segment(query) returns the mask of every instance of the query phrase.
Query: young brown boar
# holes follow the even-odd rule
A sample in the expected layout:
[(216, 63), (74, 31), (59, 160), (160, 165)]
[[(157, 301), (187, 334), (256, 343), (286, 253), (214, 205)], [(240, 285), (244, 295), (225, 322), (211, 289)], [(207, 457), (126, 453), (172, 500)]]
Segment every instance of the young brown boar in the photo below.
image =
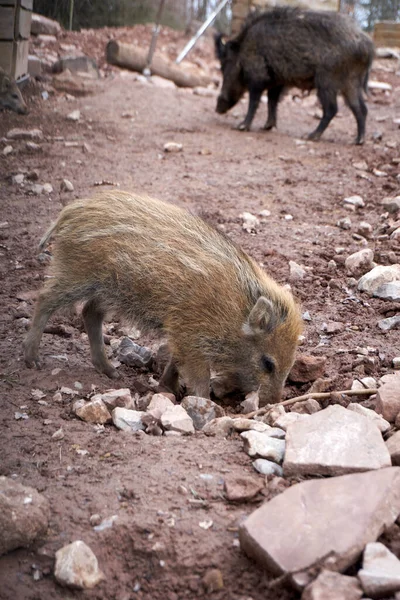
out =
[(179, 389), (179, 373), (198, 396), (209, 397), (211, 372), (245, 394), (260, 387), (260, 398), (263, 403), (279, 401), (284, 383), (292, 364), (302, 326), (298, 308), (289, 292), (272, 280), (257, 264), (229, 239), (195, 216), (173, 205), (154, 199), (120, 191), (111, 191), (89, 199), (76, 201), (63, 209), (58, 219), (46, 233), (40, 244), (43, 248), (51, 237), (55, 237), (52, 275), (39, 295), (31, 328), (25, 340), (25, 361), (28, 366), (39, 365), (38, 349), (43, 331), (50, 316), (64, 306), (84, 301), (83, 317), (89, 339), (93, 364), (98, 371), (114, 377), (116, 372), (106, 357), (102, 332), (102, 321), (109, 314), (138, 326), (144, 331), (158, 332), (166, 335), (171, 356), (160, 383), (176, 394)]
[(26, 114), (28, 111), (27, 106), (23, 99), (15, 80), (2, 69), (0, 67), (0, 108), (8, 108), (20, 114)]

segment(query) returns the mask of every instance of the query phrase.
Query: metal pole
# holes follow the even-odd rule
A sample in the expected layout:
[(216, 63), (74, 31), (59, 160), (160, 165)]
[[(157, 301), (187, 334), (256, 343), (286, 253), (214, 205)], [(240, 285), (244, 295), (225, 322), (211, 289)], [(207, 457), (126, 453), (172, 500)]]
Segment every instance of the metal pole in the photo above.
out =
[(165, 0), (161, 0), (157, 13), (151, 41), (147, 58), (146, 65), (142, 73), (147, 77), (151, 76), (151, 72), (150, 68), (155, 49), (158, 35), (160, 30), (160, 22), (163, 10)]
[(72, 31), (73, 18), (74, 6), (74, 0), (70, 0), (70, 6), (69, 23), (69, 30)]
[(195, 44), (199, 38), (214, 20), (218, 14), (225, 6), (230, 0), (222, 0), (215, 10), (212, 12), (208, 18), (199, 29), (197, 32), (184, 48), (178, 56), (175, 62), (177, 64), (179, 64), (192, 48)]

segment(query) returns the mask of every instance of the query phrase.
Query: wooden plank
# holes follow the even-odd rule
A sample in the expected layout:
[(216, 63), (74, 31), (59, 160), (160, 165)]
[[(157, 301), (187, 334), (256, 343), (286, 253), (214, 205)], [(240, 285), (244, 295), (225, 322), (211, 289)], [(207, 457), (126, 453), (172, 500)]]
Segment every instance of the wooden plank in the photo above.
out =
[(16, 6), (17, 2), (17, 0), (0, 0), (0, 6)]
[(16, 48), (14, 56), (13, 73), (14, 78), (17, 79), (22, 76), (28, 74), (28, 61), (29, 45), (29, 41), (22, 40), (15, 43)]
[(0, 41), (0, 67), (9, 74), (12, 74), (13, 66), (13, 60), (14, 42), (10, 41)]
[(15, 12), (15, 7), (6, 7), (0, 6), (0, 40), (13, 40), (14, 38)]
[[(33, 10), (33, 0), (20, 0), (20, 2), (19, 2), (21, 6), (22, 7), (29, 10)], [(4, 0), (0, 0), (1, 3)]]
[(31, 19), (32, 13), (29, 11), (22, 8), (18, 8), (15, 30), (15, 40), (22, 39), (29, 39), (30, 35), (31, 23)]

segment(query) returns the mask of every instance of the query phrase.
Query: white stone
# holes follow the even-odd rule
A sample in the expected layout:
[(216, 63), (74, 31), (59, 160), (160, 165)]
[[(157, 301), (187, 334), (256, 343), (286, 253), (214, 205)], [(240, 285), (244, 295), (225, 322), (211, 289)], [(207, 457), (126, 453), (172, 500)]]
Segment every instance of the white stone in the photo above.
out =
[(344, 230), (350, 230), (352, 225), (351, 219), (348, 216), (337, 221), (337, 227), (338, 227)]
[(147, 412), (149, 413), (157, 419), (160, 419), (163, 413), (169, 408), (174, 406), (174, 404), (169, 398), (165, 396), (161, 393), (158, 393), (153, 395), (147, 408)]
[(13, 152), (13, 147), (10, 145), (6, 145), (3, 150), (3, 155), (6, 156)]
[(259, 224), (259, 219), (254, 215), (248, 212), (244, 212), (239, 215), (243, 222), (241, 227), (246, 231), (250, 233), (250, 232), (254, 231)]
[(384, 284), (400, 279), (400, 264), (394, 264), (396, 265), (384, 266), (377, 266), (361, 277), (358, 283), (358, 291), (364, 291), (370, 294), (374, 294), (378, 288)]
[(97, 558), (89, 547), (82, 541), (78, 540), (58, 550), (55, 555), (56, 558), (54, 575), (59, 584), (73, 588), (80, 589), (88, 589), (92, 588), (105, 578), (104, 574), (99, 570)]
[(287, 431), (288, 426), (299, 421), (306, 419), (311, 415), (307, 414), (292, 412), (289, 413), (285, 413), (278, 417), (274, 422), (274, 427)]
[(183, 149), (183, 145), (180, 143), (172, 142), (168, 142), (164, 144), (164, 150), (165, 152), (174, 153), (181, 152)]
[(157, 75), (152, 75), (151, 78), (151, 83), (152, 83), (157, 87), (167, 89), (176, 89), (176, 84), (172, 81)]
[(74, 187), (71, 181), (67, 180), (68, 179), (63, 179), (61, 182), (60, 187), (61, 191), (71, 192), (74, 191)]
[(255, 411), (259, 409), (259, 396), (258, 391), (253, 391), (246, 395), (245, 400), (240, 404), (242, 408), (242, 412), (245, 414)]
[(268, 436), (267, 434), (255, 431), (246, 431), (240, 434), (244, 440), (245, 450), (251, 457), (259, 456), (258, 457), (269, 459), (277, 463), (281, 463), (283, 459), (285, 451), (285, 441)]
[(347, 197), (343, 200), (345, 204), (349, 204), (356, 207), (356, 208), (360, 208), (365, 207), (365, 203), (362, 197), (358, 195), (354, 195), (354, 196)]
[(400, 357), (394, 357), (392, 360), (393, 368), (397, 370), (398, 369), (400, 369)]
[(253, 512), (240, 526), (239, 535), (241, 548), (264, 568), (276, 575), (286, 575), (296, 587), (303, 588), (315, 577), (315, 568), (344, 571), (357, 560), (367, 543), (375, 541), (384, 529), (395, 522), (400, 512), (400, 467), (391, 467), (384, 469), (324, 479), (314, 479), (293, 485)]
[(100, 424), (104, 424), (111, 421), (111, 415), (106, 406), (100, 397), (94, 398), (89, 401), (81, 400), (76, 401), (73, 405), (73, 410), (77, 416), (86, 422)]
[(292, 282), (303, 280), (306, 274), (306, 273), (305, 269), (294, 261), (290, 260), (289, 263), (289, 280)]
[(369, 80), (368, 83), (368, 88), (371, 89), (383, 91), (391, 91), (392, 89), (392, 85), (388, 83), (373, 80)]
[(67, 115), (67, 120), (78, 122), (81, 116), (80, 110), (76, 109)]
[(119, 407), (116, 407), (112, 412), (112, 419), (115, 426), (119, 429), (126, 431), (133, 431), (144, 430), (145, 427), (142, 421), (142, 417), (145, 413), (141, 411), (131, 410)]
[(359, 582), (357, 578), (344, 575), (328, 570), (323, 570), (313, 582), (306, 587), (301, 597), (301, 600), (360, 600), (363, 593)]
[(365, 377), (358, 380), (354, 380), (351, 387), (351, 390), (356, 390), (375, 389), (377, 386), (377, 381), (372, 377)]
[(240, 432), (247, 431), (251, 430), (261, 432), (268, 432), (273, 428), (265, 423), (261, 421), (256, 421), (252, 419), (248, 419), (240, 417), (233, 419), (233, 426), (235, 430)]
[(357, 403), (350, 403), (346, 409), (366, 417), (376, 424), (379, 430), (382, 434), (386, 433), (391, 427), (390, 423), (383, 418), (383, 417), (373, 410), (367, 408)]
[(393, 329), (398, 328), (400, 325), (400, 315), (394, 315), (396, 316), (386, 318), (379, 321), (378, 322), (378, 327), (383, 331), (389, 331)]
[(135, 409), (135, 403), (133, 399), (129, 388), (122, 388), (118, 389), (112, 389), (108, 390), (100, 395), (100, 397), (110, 411), (117, 407), (120, 407), (128, 409)]
[(276, 463), (266, 459), (260, 458), (255, 460), (252, 464), (256, 471), (257, 471), (261, 474), (266, 475), (272, 475), (283, 476), (283, 468)]
[(212, 436), (222, 437), (224, 438), (228, 435), (233, 431), (233, 421), (235, 420), (230, 417), (223, 417), (214, 419), (205, 425), (202, 431), (207, 435)]
[(183, 433), (194, 433), (195, 429), (191, 418), (181, 405), (174, 405), (166, 410), (161, 417), (161, 422), (163, 427), (167, 430), (171, 430)]
[(363, 567), (358, 573), (359, 578), (364, 592), (374, 598), (379, 598), (391, 595), (400, 590), (400, 560), (381, 543), (376, 542), (367, 544), (363, 557)]
[(300, 421), (289, 426), (286, 435), (286, 450), (283, 468), (286, 475), (337, 475), (386, 467), (391, 465), (390, 455), (386, 447), (381, 434), (374, 422), (339, 405), (333, 405)]
[(215, 418), (219, 418), (226, 415), (224, 411), (218, 404), (209, 399), (195, 396), (187, 396), (182, 400), (181, 405), (192, 419), (195, 430), (201, 430), (209, 422)]
[(346, 258), (345, 263), (345, 267), (349, 274), (354, 275), (359, 275), (362, 273), (364, 273), (372, 268), (374, 254), (371, 248), (366, 248), (352, 254)]
[(400, 301), (400, 277), (399, 279), (388, 283), (385, 283), (378, 288), (374, 293), (374, 297), (380, 297), (378, 298), (394, 301)]

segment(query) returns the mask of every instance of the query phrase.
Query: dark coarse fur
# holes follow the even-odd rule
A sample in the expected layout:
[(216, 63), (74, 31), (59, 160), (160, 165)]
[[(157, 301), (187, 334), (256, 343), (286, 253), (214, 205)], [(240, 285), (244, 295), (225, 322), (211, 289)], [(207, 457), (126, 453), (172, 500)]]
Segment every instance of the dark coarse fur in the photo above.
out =
[(112, 377), (116, 374), (105, 355), (102, 332), (103, 318), (109, 314), (136, 324), (144, 331), (160, 332), (166, 336), (172, 358), (162, 378), (162, 384), (176, 394), (179, 388), (178, 374), (181, 374), (197, 395), (209, 397), (211, 374), (244, 393), (260, 387), (260, 397), (272, 402), (279, 400), (284, 382), (293, 362), (301, 325), (299, 311), (290, 293), (275, 282), (248, 256), (230, 240), (200, 219), (173, 205), (127, 192), (115, 191), (99, 195), (90, 200), (79, 200), (64, 208), (56, 222), (43, 237), (41, 248), (54, 236), (54, 256), (51, 269), (53, 277), (49, 279), (39, 296), (31, 328), (25, 341), (25, 360), (28, 366), (39, 365), (38, 350), (43, 330), (51, 314), (62, 307), (84, 301), (83, 316), (90, 343), (93, 363), (98, 370)]
[(318, 140), (337, 111), (337, 94), (341, 93), (354, 115), (357, 123), (357, 134), (356, 143), (360, 144), (364, 142), (367, 110), (362, 93), (367, 91), (368, 77), (374, 55), (374, 48), (371, 39), (347, 16), (330, 12), (305, 11), (295, 8), (282, 7), (250, 16), (237, 36), (224, 44), (221, 36), (216, 37), (216, 51), (221, 63), (223, 74), (223, 85), (217, 104), (217, 112), (224, 113), (236, 104), (247, 89), (250, 95), (248, 111), (244, 121), (239, 125), (239, 129), (248, 130), (256, 112), (262, 93), (268, 90), (268, 118), (264, 129), (276, 127), (278, 102), (285, 88), (296, 87), (306, 90), (316, 89), (322, 105), (323, 115), (317, 128), (309, 135), (309, 139)]

